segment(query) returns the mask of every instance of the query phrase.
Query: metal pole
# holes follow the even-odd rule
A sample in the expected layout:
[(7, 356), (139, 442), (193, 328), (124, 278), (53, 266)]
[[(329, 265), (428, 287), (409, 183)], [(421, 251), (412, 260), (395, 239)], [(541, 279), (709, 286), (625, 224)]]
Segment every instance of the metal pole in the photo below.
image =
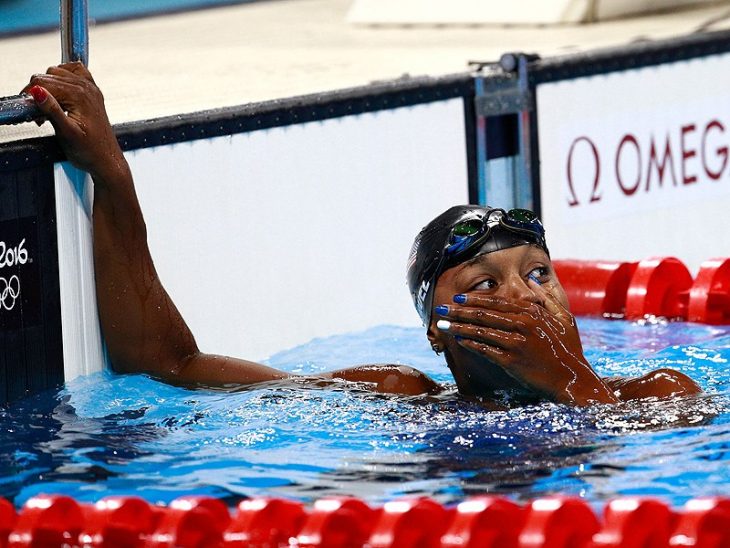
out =
[[(532, 114), (535, 108), (533, 93), (530, 88), (528, 71), (529, 63), (537, 59), (536, 55), (520, 53), (505, 53), (497, 64), (485, 65), (482, 70), (486, 67), (491, 67), (491, 72), (476, 75), (475, 92), (475, 108), (477, 116), (477, 147), (479, 202), (483, 204), (496, 199), (507, 207), (532, 208), (534, 204), (533, 187), (531, 183), (532, 171), (532, 159), (531, 139), (533, 128)], [(516, 116), (518, 132), (518, 150), (516, 155), (504, 157), (503, 164), (492, 163), (500, 158), (489, 160), (487, 134), (490, 122), (505, 115)], [(502, 142), (511, 137), (506, 133), (501, 133)], [(494, 167), (500, 170), (494, 177), (492, 173)]]
[(60, 25), (61, 31), (62, 59), (62, 63), (66, 63), (76, 61), (81, 61), (84, 65), (88, 65), (88, 29), (87, 0), (61, 0), (61, 21)]
[[(80, 61), (86, 65), (88, 64), (88, 33), (87, 0), (61, 0), (61, 11), (60, 24), (62, 48), (62, 62)], [(41, 114), (35, 106), (33, 99), (26, 94), (0, 98), (0, 125), (14, 124), (31, 121), (40, 118)]]
[(532, 167), (534, 159), (531, 144), (532, 132), (537, 130), (532, 126), (533, 119), (532, 114), (535, 109), (534, 96), (529, 86), (528, 65), (532, 56), (518, 55), (516, 71), (518, 78), (518, 88), (521, 94), (529, 98), (530, 103), (522, 112), (518, 113), (519, 148), (520, 152), (518, 162), (518, 176), (516, 180), (515, 199), (516, 207), (535, 210), (535, 203), (533, 194)]

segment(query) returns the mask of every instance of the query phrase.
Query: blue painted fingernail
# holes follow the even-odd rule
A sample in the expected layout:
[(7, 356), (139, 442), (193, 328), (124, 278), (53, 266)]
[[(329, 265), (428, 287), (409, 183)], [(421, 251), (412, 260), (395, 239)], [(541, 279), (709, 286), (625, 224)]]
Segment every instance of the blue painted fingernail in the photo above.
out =
[(439, 305), (434, 308), (434, 312), (438, 315), (439, 315), (443, 316), (448, 314), (449, 310), (448, 306), (444, 305)]
[(451, 326), (451, 322), (447, 320), (438, 320), (436, 326), (439, 329), (445, 331), (449, 330)]
[(455, 335), (454, 338), (458, 343), (459, 341), (463, 340), (463, 337), (459, 335)]
[(465, 304), (467, 301), (467, 296), (464, 294), (458, 294), (453, 296), (453, 301), (458, 304)]
[(538, 285), (542, 285), (541, 283), (534, 275), (530, 274), (529, 276), (528, 274), (528, 278), (534, 282)]

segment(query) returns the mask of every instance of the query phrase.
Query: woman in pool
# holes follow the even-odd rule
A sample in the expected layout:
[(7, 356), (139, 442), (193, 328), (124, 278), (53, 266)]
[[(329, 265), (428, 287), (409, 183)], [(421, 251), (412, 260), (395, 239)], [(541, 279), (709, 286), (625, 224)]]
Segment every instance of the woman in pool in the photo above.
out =
[[(646, 397), (664, 397), (698, 393), (699, 388), (688, 376), (665, 368), (634, 379), (601, 379), (585, 359), (574, 317), (568, 312), (566, 296), (553, 270), (541, 224), (529, 211), (461, 206), (450, 209), (427, 225), (415, 241), (409, 262), (408, 278), (411, 291), (434, 351), (443, 352), (460, 393), (487, 401), (508, 398), (515, 402), (550, 401), (578, 405), (615, 402)], [(338, 379), (355, 382), (379, 392), (414, 395), (439, 393), (441, 386), (419, 371), (402, 365), (366, 365), (327, 373), (315, 378), (302, 378), (247, 360), (201, 353), (191, 332), (159, 280), (147, 244), (146, 229), (133, 184), (132, 175), (108, 121), (101, 93), (83, 64), (73, 63), (50, 68), (46, 74), (34, 75), (25, 90), (32, 95), (41, 111), (48, 117), (70, 162), (91, 174), (95, 186), (94, 209), (94, 251), (97, 297), (101, 324), (112, 366), (118, 372), (143, 372), (173, 383), (215, 386), (238, 386), (293, 378), (317, 384)]]

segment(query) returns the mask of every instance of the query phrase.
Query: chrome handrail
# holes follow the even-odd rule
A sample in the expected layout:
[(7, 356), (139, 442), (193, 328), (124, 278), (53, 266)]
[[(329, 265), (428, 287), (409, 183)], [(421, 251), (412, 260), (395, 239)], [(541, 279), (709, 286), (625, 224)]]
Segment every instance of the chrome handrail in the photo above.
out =
[(62, 54), (62, 63), (77, 61), (81, 61), (84, 65), (88, 66), (88, 19), (87, 0), (61, 0), (61, 16), (60, 23)]
[[(60, 0), (61, 15), (60, 20), (62, 62), (80, 61), (86, 65), (88, 64), (88, 19), (87, 0)], [(18, 95), (0, 98), (0, 125), (13, 124), (31, 121), (42, 117), (32, 98), (26, 94)]]
[(31, 121), (41, 116), (32, 98), (27, 93), (18, 95), (0, 98), (0, 125), (14, 124)]

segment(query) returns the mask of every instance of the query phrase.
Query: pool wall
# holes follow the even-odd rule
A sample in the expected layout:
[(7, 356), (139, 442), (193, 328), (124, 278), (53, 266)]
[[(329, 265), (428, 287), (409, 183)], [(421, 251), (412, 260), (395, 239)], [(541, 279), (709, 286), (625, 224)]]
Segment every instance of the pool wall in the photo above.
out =
[[(542, 61), (519, 53), (473, 72), (437, 78), (406, 78), (352, 89), (120, 125), (115, 129), (134, 171), (157, 269), (204, 350), (256, 359), (316, 337), (387, 323), (417, 325), (404, 280), (405, 260), (412, 238), (426, 221), (451, 204), (465, 201), (534, 208), (542, 212), (550, 233), (554, 257), (634, 259), (657, 253), (676, 255), (692, 267), (708, 257), (730, 255), (720, 235), (727, 231), (723, 211), (730, 194), (723, 101), (730, 47), (730, 32), (720, 32)], [(23, 292), (16, 311), (1, 310), (0, 400), (6, 400), (103, 367), (104, 357), (93, 293), (90, 210), (93, 191), (87, 178), (67, 166), (53, 138), (6, 143), (0, 147), (0, 191), (18, 197), (28, 188), (40, 189), (32, 211), (4, 208), (1, 241), (16, 247), (23, 237), (30, 262), (2, 266), (3, 280), (17, 276)], [(40, 306), (25, 300), (33, 291), (42, 298)], [(31, 223), (39, 236), (20, 234)], [(32, 271), (43, 268), (42, 282)], [(47, 243), (55, 230), (56, 245)]]
[[(727, 162), (730, 143), (730, 113), (726, 107), (730, 85), (730, 54), (712, 50), (727, 45), (707, 43), (669, 50), (648, 49), (630, 60), (636, 67), (624, 71), (611, 68), (618, 60), (608, 55), (594, 58), (594, 64), (612, 69), (595, 74), (585, 73), (587, 62), (560, 73), (553, 68), (560, 64), (555, 60), (535, 72), (542, 219), (550, 232), (551, 251), (558, 257), (601, 258), (611, 260), (638, 260), (650, 256), (676, 255), (694, 271), (710, 256), (727, 256), (730, 249), (726, 236), (729, 227), (727, 209), (730, 202), (730, 167)], [(703, 44), (711, 54), (686, 59), (688, 52), (701, 51)], [(653, 60), (668, 59), (675, 54), (677, 61), (649, 64)]]
[[(160, 276), (192, 327), (202, 350), (258, 359), (313, 338), (385, 323), (417, 325), (418, 320), (405, 287), (405, 267), (409, 246), (425, 220), (452, 204), (475, 201), (476, 175), (473, 152), (473, 79), (469, 73), (439, 78), (414, 78), (323, 94), (122, 125), (115, 129), (135, 174), (138, 193), (147, 221), (150, 244)], [(94, 191), (89, 179), (68, 165), (52, 139), (4, 144), (0, 150), (0, 166), (15, 185), (6, 190), (17, 194), (16, 171), (45, 173), (45, 191), (56, 206), (40, 224), (59, 230), (47, 260), (57, 268), (56, 286), (43, 294), (48, 306), (61, 317), (49, 318), (40, 335), (19, 320), (2, 332), (9, 342), (2, 349), (4, 370), (18, 388), (0, 388), (0, 400), (10, 401), (38, 388), (12, 369), (27, 356), (41, 372), (47, 360), (28, 351), (47, 339), (57, 341), (53, 356), (63, 372), (52, 384), (103, 368), (105, 359), (96, 312), (91, 245), (91, 205)], [(25, 265), (12, 265), (7, 272), (16, 275), (26, 294)], [(7, 215), (12, 224), (22, 223), (24, 216), (12, 209)], [(2, 239), (17, 246), (15, 232), (3, 232)], [(41, 251), (28, 248), (31, 258)]]
[(23, 154), (23, 148), (18, 147), (20, 162), (10, 164), (6, 155), (1, 163), (11, 169), (0, 170), (0, 293), (0, 402), (20, 398), (28, 392), (35, 392), (61, 383), (64, 379), (63, 345), (61, 333), (61, 317), (56, 212), (53, 165), (47, 162), (28, 167), (23, 160), (30, 157)]
[(376, 324), (419, 325), (405, 283), (407, 252), (424, 222), (453, 204), (469, 201), (464, 99), (459, 96), (408, 106), (130, 151), (128, 155), (147, 223), (151, 251), (162, 280), (205, 351), (262, 359), (281, 349), (305, 343), (315, 337), (364, 329)]

